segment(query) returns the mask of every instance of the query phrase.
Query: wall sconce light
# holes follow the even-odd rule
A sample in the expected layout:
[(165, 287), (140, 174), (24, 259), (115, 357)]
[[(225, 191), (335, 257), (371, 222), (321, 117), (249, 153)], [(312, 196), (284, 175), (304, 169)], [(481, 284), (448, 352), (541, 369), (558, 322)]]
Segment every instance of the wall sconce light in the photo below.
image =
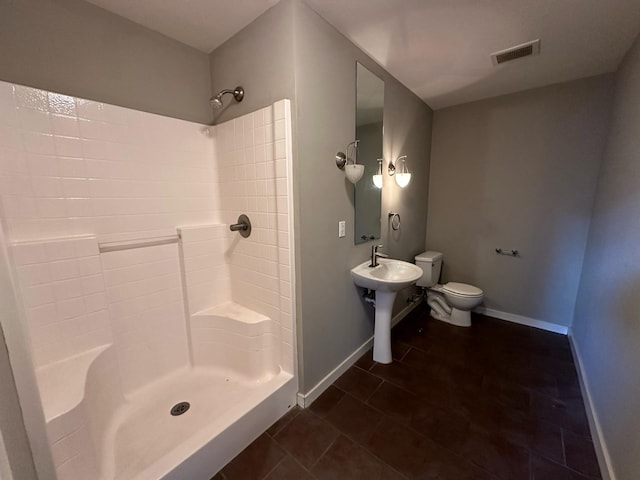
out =
[[(364, 165), (357, 164), (357, 146), (360, 141), (356, 140), (353, 142), (349, 143), (346, 149), (346, 154), (342, 152), (338, 152), (335, 157), (336, 165), (338, 168), (345, 171), (345, 175), (350, 182), (354, 184), (361, 179), (364, 173)], [(352, 163), (349, 163), (349, 149), (353, 148), (353, 156)]]
[(378, 188), (381, 189), (383, 185), (382, 170), (382, 166), (383, 160), (384, 159), (381, 158), (377, 159), (378, 165), (377, 173), (372, 176), (372, 180), (374, 185)]
[[(388, 168), (388, 174), (391, 176), (396, 176), (396, 182), (401, 188), (405, 188), (409, 183), (411, 179), (411, 174), (408, 170), (406, 163), (407, 155), (403, 155), (398, 157), (395, 162), (390, 161)], [(397, 170), (396, 163), (402, 162)]]

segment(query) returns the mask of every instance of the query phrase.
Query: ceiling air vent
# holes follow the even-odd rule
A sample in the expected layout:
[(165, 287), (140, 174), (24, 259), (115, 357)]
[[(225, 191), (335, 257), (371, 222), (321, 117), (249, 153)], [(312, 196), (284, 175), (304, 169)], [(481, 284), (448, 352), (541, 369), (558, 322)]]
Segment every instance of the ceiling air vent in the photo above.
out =
[(536, 40), (525, 43), (497, 52), (491, 54), (493, 64), (496, 65), (524, 57), (539, 54), (540, 48), (540, 40), (536, 38)]

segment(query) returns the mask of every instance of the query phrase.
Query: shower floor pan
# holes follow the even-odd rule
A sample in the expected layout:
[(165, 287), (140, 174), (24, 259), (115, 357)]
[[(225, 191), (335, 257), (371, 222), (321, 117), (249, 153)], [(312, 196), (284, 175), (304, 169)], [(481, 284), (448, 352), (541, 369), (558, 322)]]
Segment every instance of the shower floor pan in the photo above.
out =
[[(213, 369), (199, 369), (195, 368), (178, 372), (129, 396), (126, 404), (117, 411), (106, 440), (103, 461), (103, 479), (124, 480), (208, 480), (255, 437), (267, 428), (291, 407), (296, 391), (292, 375), (282, 372), (268, 379), (259, 382), (243, 380)], [(191, 404), (186, 412), (177, 416), (171, 414), (172, 407), (182, 401)]]

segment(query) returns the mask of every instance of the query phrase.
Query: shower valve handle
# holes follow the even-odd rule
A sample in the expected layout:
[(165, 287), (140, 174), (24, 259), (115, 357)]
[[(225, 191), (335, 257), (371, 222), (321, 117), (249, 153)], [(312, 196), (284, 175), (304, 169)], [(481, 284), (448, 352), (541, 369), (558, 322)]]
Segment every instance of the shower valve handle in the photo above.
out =
[(245, 230), (248, 228), (248, 224), (241, 222), (242, 223), (238, 223), (230, 225), (230, 230), (232, 231), (236, 231)]
[(250, 235), (251, 231), (251, 223), (249, 219), (245, 214), (241, 214), (238, 218), (236, 223), (230, 225), (230, 231), (238, 231), (242, 237), (246, 238)]

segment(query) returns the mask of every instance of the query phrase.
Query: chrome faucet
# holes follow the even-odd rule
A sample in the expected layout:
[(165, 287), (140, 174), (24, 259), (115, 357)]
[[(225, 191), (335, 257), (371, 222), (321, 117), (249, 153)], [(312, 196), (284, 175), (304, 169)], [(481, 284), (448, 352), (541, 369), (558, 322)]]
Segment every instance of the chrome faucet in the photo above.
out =
[(378, 252), (378, 248), (380, 248), (384, 246), (382, 245), (374, 245), (372, 246), (371, 255), (371, 262), (369, 266), (373, 268), (378, 266), (378, 259), (379, 257), (383, 258), (387, 258), (389, 256), (388, 255), (381, 253)]

